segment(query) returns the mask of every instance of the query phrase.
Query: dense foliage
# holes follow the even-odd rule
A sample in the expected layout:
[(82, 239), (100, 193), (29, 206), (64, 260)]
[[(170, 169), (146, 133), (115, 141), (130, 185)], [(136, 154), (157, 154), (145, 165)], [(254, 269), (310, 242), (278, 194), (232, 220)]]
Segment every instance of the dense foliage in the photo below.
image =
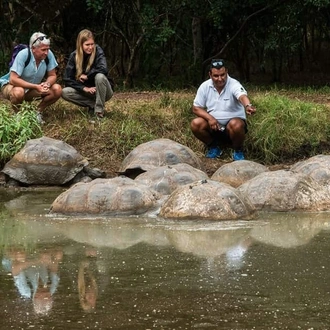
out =
[(69, 53), (74, 49), (76, 34), (83, 28), (89, 28), (95, 32), (98, 43), (104, 48), (107, 55), (110, 70), (120, 88), (164, 88), (169, 89), (195, 87), (205, 78), (206, 66), (211, 58), (221, 57), (228, 61), (231, 72), (242, 81), (251, 81), (255, 83), (296, 81), (303, 84), (327, 83), (328, 66), (330, 11), (330, 0), (245, 0), (194, 0), (190, 1), (156, 0), (48, 0), (46, 6), (44, 2), (33, 0), (0, 0), (0, 72), (8, 71), (8, 59), (14, 42), (28, 42), (29, 36), (36, 31), (41, 31), (52, 37), (52, 47), (56, 54), (62, 71)]

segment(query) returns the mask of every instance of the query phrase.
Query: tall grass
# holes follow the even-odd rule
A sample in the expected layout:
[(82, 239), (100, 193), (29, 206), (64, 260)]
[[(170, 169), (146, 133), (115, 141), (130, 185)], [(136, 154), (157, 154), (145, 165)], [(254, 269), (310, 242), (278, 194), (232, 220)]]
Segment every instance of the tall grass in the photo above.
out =
[[(88, 115), (86, 110), (60, 100), (46, 110), (44, 117), (46, 124), (42, 127), (43, 135), (63, 140), (76, 148), (79, 152), (90, 160), (91, 164), (103, 168), (116, 167), (130, 151), (140, 144), (158, 138), (169, 138), (189, 147), (202, 157), (204, 145), (193, 136), (190, 129), (190, 121), (194, 116), (191, 110), (195, 92), (173, 92), (148, 93), (142, 93), (141, 97), (133, 93), (115, 96), (107, 103), (105, 120), (98, 121)], [(296, 90), (291, 91), (282, 89), (260, 90), (250, 90), (250, 98), (257, 108), (257, 114), (248, 117), (248, 132), (245, 146), (247, 158), (253, 160), (267, 164), (277, 163), (287, 161), (291, 158), (307, 157), (329, 150), (330, 131), (328, 127), (329, 119), (329, 109), (326, 105), (312, 101), (327, 97), (328, 91)], [(31, 138), (42, 134), (31, 113), (20, 111), (18, 119), (7, 112), (1, 116), (2, 126), (5, 130), (7, 152), (0, 155), (2, 159), (20, 148), (27, 137)], [(17, 125), (23, 125), (22, 129), (12, 129), (13, 121)], [(9, 137), (16, 130), (15, 136)]]
[(12, 112), (10, 104), (6, 103), (0, 103), (0, 164), (8, 160), (23, 147), (27, 140), (42, 136), (42, 130), (37, 120), (35, 110), (36, 112), (36, 106), (32, 103), (27, 103), (23, 102), (21, 109), (17, 114)]
[(249, 132), (246, 145), (255, 158), (267, 163), (286, 160), (290, 158), (308, 157), (323, 151), (320, 148), (328, 143), (330, 135), (329, 122), (329, 108), (325, 105), (293, 99), (286, 96), (279, 95), (274, 93), (258, 94), (253, 97), (254, 104), (256, 105), (258, 110), (256, 114), (253, 118), (249, 118)]

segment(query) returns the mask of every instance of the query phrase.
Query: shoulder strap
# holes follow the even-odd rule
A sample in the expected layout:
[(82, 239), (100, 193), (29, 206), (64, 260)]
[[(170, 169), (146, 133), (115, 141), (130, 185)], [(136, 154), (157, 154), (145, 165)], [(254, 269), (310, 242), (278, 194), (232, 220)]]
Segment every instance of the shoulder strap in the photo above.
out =
[(31, 59), (31, 52), (29, 47), (28, 50), (28, 54), (27, 58), (25, 62), (25, 66), (23, 67), (26, 67), (29, 63)]
[[(25, 62), (25, 66), (23, 67), (26, 67), (29, 63), (31, 59), (31, 54), (30, 47), (28, 50), (28, 54), (27, 58)], [(49, 61), (48, 54), (46, 58), (45, 57), (45, 62), (48, 67)]]

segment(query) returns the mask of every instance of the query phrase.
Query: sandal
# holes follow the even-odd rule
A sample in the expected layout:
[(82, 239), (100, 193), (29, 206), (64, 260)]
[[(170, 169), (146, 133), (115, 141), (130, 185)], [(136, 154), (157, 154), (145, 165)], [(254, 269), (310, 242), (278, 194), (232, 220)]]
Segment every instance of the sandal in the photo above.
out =
[(104, 117), (104, 113), (100, 112), (96, 112), (95, 115), (98, 117), (96, 118), (103, 119)]

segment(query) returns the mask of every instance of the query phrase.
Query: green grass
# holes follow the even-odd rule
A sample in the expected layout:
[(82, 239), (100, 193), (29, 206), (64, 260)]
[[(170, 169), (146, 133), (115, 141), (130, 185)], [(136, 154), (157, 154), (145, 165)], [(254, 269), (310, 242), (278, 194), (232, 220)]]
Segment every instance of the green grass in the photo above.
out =
[(299, 158), (299, 156), (312, 156), (320, 152), (320, 146), (325, 144), (329, 141), (330, 131), (328, 127), (329, 119), (329, 108), (325, 105), (312, 102), (306, 102), (271, 92), (264, 94), (258, 94), (253, 97), (253, 100), (258, 109), (257, 113), (253, 118), (249, 118), (249, 132), (246, 145), (254, 155), (254, 157), (261, 160), (265, 163), (279, 162), (289, 158)]
[(35, 109), (36, 111), (36, 106), (31, 103), (22, 103), (21, 110), (17, 113), (12, 113), (11, 106), (7, 103), (0, 104), (0, 164), (5, 162), (8, 160), (23, 147), (27, 140), (42, 136), (42, 130), (36, 118)]
[[(23, 146), (27, 139), (36, 137), (42, 134), (54, 138), (63, 140), (73, 146), (82, 154), (89, 159), (92, 165), (100, 167), (108, 167), (120, 163), (128, 153), (140, 144), (158, 138), (168, 138), (190, 147), (201, 157), (204, 145), (192, 135), (190, 128), (190, 122), (193, 116), (191, 109), (195, 91), (183, 91), (181, 92), (163, 92), (151, 93), (152, 97), (144, 92), (142, 97), (129, 92), (123, 97), (116, 96), (107, 103), (106, 107), (107, 117), (101, 122), (94, 120), (88, 115), (86, 110), (75, 106), (62, 100), (47, 109), (44, 116), (46, 123), (41, 130), (33, 115), (34, 105), (24, 104), (18, 115), (12, 115), (4, 101), (0, 102), (1, 120), (1, 150), (0, 157), (2, 161), (9, 158)], [(248, 117), (248, 125), (249, 129), (245, 145), (247, 158), (266, 164), (271, 164), (290, 161), (294, 159), (312, 156), (316, 154), (329, 151), (330, 131), (328, 127), (329, 119), (329, 109), (325, 102), (329, 93), (329, 88), (319, 89), (308, 88), (302, 89), (280, 89), (275, 87), (268, 90), (250, 87), (248, 96), (257, 108), (257, 114)]]

